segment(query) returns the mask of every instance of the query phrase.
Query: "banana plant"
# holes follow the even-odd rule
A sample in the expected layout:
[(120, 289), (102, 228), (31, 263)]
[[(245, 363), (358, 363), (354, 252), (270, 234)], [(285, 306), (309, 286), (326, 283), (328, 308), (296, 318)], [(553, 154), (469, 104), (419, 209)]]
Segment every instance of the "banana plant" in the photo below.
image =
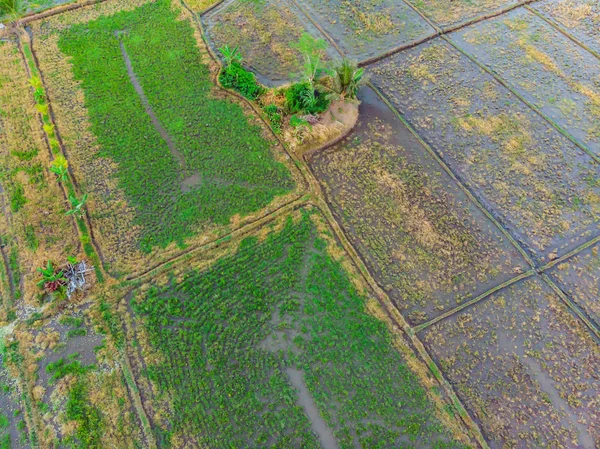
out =
[(49, 170), (57, 175), (60, 181), (65, 182), (68, 178), (68, 162), (64, 156), (58, 155), (53, 161), (49, 169)]
[(56, 272), (55, 268), (54, 268), (52, 263), (49, 259), (45, 268), (37, 268), (37, 271), (42, 275), (42, 279), (36, 284), (39, 288), (44, 288), (50, 292), (54, 292), (56, 291), (66, 284), (67, 280), (64, 276), (63, 271)]
[(87, 201), (87, 194), (84, 194), (81, 199), (79, 199), (73, 195), (69, 195), (69, 199), (73, 207), (74, 208), (66, 212), (66, 215), (74, 215), (78, 218), (82, 218), (84, 214), (84, 207)]

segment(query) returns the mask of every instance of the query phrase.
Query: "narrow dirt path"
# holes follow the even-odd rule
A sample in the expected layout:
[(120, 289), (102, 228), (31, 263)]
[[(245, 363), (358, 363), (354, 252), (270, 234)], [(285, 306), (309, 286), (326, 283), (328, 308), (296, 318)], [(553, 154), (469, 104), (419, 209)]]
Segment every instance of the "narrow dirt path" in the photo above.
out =
[(146, 112), (150, 118), (153, 125), (167, 145), (171, 154), (178, 162), (182, 170), (180, 185), (182, 192), (190, 191), (193, 187), (202, 183), (202, 178), (199, 172), (194, 172), (185, 177), (187, 170), (185, 159), (181, 152), (178, 149), (166, 130), (161, 123), (154, 112), (135, 73), (131, 60), (120, 37), (123, 32), (115, 31), (115, 35), (118, 39), (120, 48), (130, 80), (143, 105)]
[(304, 381), (304, 372), (293, 368), (286, 368), (286, 372), (289, 377), (291, 383), (298, 391), (298, 404), (303, 408), (311, 423), (311, 428), (318, 436), (322, 449), (340, 449), (332, 431), (320, 415), (317, 407)]

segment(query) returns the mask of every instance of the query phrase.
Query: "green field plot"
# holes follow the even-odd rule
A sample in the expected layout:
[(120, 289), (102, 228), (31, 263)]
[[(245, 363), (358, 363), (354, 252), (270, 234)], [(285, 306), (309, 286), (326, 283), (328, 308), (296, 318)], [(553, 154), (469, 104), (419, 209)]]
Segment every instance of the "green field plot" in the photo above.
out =
[(512, 6), (520, 2), (516, 0), (421, 0), (407, 0), (430, 19), (440, 26), (447, 26), (456, 25), (478, 17), (498, 11), (503, 8)]
[[(270, 85), (289, 81), (290, 76), (301, 72), (303, 61), (299, 51), (291, 47), (300, 39), (303, 33), (308, 32), (317, 38), (324, 39), (319, 30), (311, 24), (293, 4), (283, 0), (264, 0), (256, 2), (248, 1), (244, 2), (234, 1), (227, 2), (202, 18), (206, 26), (207, 34), (217, 50), (223, 46), (238, 47), (246, 65), (256, 73), (260, 81)], [(330, 56), (335, 56), (335, 50), (330, 49)]]
[(145, 260), (142, 253), (152, 253), (155, 259), (167, 256), (161, 249), (182, 246), (193, 237), (236, 222), (276, 201), (284, 202), (284, 195), (294, 190), (295, 182), (274, 139), (249, 111), (215, 88), (211, 78), (211, 62), (190, 19), (175, 5), (166, 0), (143, 4), (112, 2), (93, 8), (80, 10), (36, 23), (34, 27), (34, 43), (68, 154), (73, 163), (74, 174), (89, 193), (92, 221), (108, 262), (117, 263)]
[(522, 8), (492, 20), (481, 23), (452, 35), (452, 39), (462, 48), (503, 78), (509, 85), (531, 103), (538, 107), (548, 116), (600, 158), (600, 85), (594, 81), (600, 79), (600, 60), (576, 44), (536, 15)]
[(574, 301), (600, 326), (600, 245), (598, 244), (559, 264), (550, 271), (551, 276)]
[[(371, 448), (412, 447), (450, 448), (462, 447), (436, 417), (435, 407), (396, 347), (397, 342), (384, 323), (365, 311), (369, 300), (351, 280), (337, 256), (340, 252), (320, 216), (307, 211), (301, 211), (285, 220), (269, 233), (243, 240), (235, 253), (224, 257), (203, 269), (188, 268), (181, 274), (171, 276), (167, 282), (154, 282), (133, 294), (130, 305), (136, 316), (136, 332), (148, 335), (130, 348), (134, 351), (144, 350), (147, 363), (142, 371), (152, 382), (157, 402), (166, 401), (171, 411), (155, 409), (153, 415), (162, 419), (154, 421), (159, 447), (353, 448), (358, 446)], [(448, 409), (442, 413), (447, 420), (453, 413)]]
[(539, 2), (534, 2), (531, 7), (562, 27), (572, 35), (597, 53), (600, 53), (600, 3), (596, 0), (544, 0)]
[(305, 7), (313, 19), (320, 24), (341, 48), (344, 53), (352, 58), (363, 59), (379, 55), (398, 46), (426, 37), (435, 33), (433, 28), (411, 8), (402, 1), (396, 0), (362, 0), (358, 1), (342, 0), (300, 0), (300, 5)]
[(39, 290), (35, 284), (40, 280), (36, 268), (45, 265), (48, 259), (63, 262), (69, 256), (77, 256), (79, 249), (78, 237), (72, 218), (65, 216), (66, 202), (55, 175), (47, 170), (51, 164), (50, 150), (42, 139), (43, 133), (25, 65), (16, 41), (0, 41), (0, 248), (0, 293), (3, 308), (0, 314), (0, 322), (8, 319), (7, 315), (21, 299), (28, 303), (37, 302), (36, 297)]
[(496, 285), (527, 269), (527, 265), (513, 246), (466, 196), (436, 161), (410, 133), (388, 107), (369, 88), (361, 96), (360, 121), (352, 134), (339, 144), (315, 155), (310, 162), (313, 171), (324, 187), (325, 194), (341, 224), (378, 279), (411, 323), (419, 324)]
[(562, 253), (600, 231), (600, 178), (598, 166), (591, 157), (574, 145), (506, 89), (449, 44), (442, 41), (434, 41), (396, 55), (373, 66), (371, 72), (373, 81), (391, 100), (398, 109), (481, 201), (520, 242), (537, 258), (545, 260), (556, 251)]
[(598, 407), (598, 398), (600, 394), (600, 349), (581, 322), (572, 315), (547, 284), (537, 277), (517, 284), (450, 318), (427, 329), (423, 335), (426, 346), (430, 348), (450, 382), (454, 385), (459, 396), (480, 422), (491, 448), (575, 448), (593, 449), (600, 438), (600, 411)]

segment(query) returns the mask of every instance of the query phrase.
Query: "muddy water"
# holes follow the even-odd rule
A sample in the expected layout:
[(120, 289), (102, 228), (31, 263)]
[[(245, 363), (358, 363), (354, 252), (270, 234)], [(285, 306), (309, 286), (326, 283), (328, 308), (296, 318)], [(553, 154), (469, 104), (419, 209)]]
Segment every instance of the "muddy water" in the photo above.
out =
[[(119, 44), (121, 51), (127, 70), (130, 80), (142, 102), (145, 110), (150, 118), (153, 125), (167, 145), (171, 154), (178, 162), (185, 174), (186, 170), (186, 165), (184, 157), (177, 148), (166, 130), (158, 119), (153, 110), (133, 69), (132, 63), (123, 43), (119, 38), (122, 33), (116, 32), (114, 33), (119, 40)], [(184, 193), (190, 191), (193, 187), (201, 184), (202, 180), (201, 176), (198, 172), (194, 172), (180, 182), (181, 189)]]
[[(565, 416), (561, 420), (561, 424), (567, 429), (571, 423), (575, 427), (579, 434), (578, 439), (579, 447), (583, 449), (595, 449), (594, 439), (588, 431), (587, 427), (579, 422), (579, 417), (573, 411), (566, 400), (562, 398), (559, 391), (555, 386), (554, 381), (546, 374), (537, 360), (532, 357), (526, 355), (522, 347), (515, 346), (514, 352), (518, 354), (519, 360), (524, 366), (531, 377), (538, 383), (541, 390), (545, 393), (555, 409), (563, 412)], [(498, 342), (501, 348), (509, 348), (513, 345), (504, 333), (498, 333)]]
[(322, 449), (340, 449), (332, 431), (321, 417), (314, 401), (304, 382), (304, 375), (302, 371), (292, 368), (286, 368), (286, 371), (292, 384), (298, 391), (298, 404), (302, 406), (311, 423), (311, 428), (318, 436)]

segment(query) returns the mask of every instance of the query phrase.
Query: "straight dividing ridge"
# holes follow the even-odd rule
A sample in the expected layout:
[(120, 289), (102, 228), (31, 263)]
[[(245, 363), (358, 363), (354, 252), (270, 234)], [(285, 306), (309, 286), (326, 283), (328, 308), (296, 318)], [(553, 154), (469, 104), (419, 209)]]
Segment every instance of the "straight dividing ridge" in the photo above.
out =
[(430, 19), (420, 10), (407, 0), (402, 0), (405, 4), (413, 10), (435, 30), (434, 34), (412, 42), (399, 46), (380, 55), (363, 60), (357, 64), (361, 67), (368, 66), (402, 51), (409, 49), (429, 41), (436, 37), (445, 35), (460, 30), (464, 28), (505, 14), (515, 9), (522, 7), (526, 7), (530, 4), (539, 0), (525, 0), (513, 5), (508, 6), (474, 18), (458, 24), (443, 28), (438, 24)]
[(545, 114), (541, 110), (526, 99), (509, 85), (506, 81), (494, 72), (491, 68), (480, 62), (472, 55), (457, 44), (446, 35), (442, 35), (441, 38), (454, 48), (473, 62), (481, 69), (491, 76), (529, 108), (537, 114), (561, 134), (569, 140), (581, 150), (591, 157), (596, 163), (600, 163), (600, 156), (597, 155), (576, 139), (569, 133)]
[(600, 327), (590, 319), (586, 315), (579, 306), (575, 304), (573, 300), (545, 273), (541, 273), (542, 278), (552, 289), (562, 301), (577, 318), (583, 322), (592, 333), (598, 343), (600, 343)]
[[(561, 289), (547, 276), (546, 272), (555, 266), (575, 256), (583, 251), (600, 242), (600, 236), (597, 236), (551, 262), (523, 273), (483, 293), (477, 297), (458, 306), (453, 309), (418, 326), (413, 327), (413, 332), (417, 333), (458, 313), (468, 307), (476, 304), (484, 300), (492, 294), (526, 278), (536, 275), (540, 275), (550, 284), (553, 289)], [(560, 293), (561, 298), (590, 329), (595, 334), (600, 338), (600, 331), (578, 306), (561, 290)]]
[[(19, 33), (16, 34), (19, 49), (24, 57), (23, 61), (30, 76), (34, 76), (33, 68), (39, 77), (44, 90), (44, 94), (48, 107), (48, 117), (53, 128), (58, 145), (60, 149), (60, 154), (68, 160), (67, 156), (61, 136), (55, 120), (55, 117), (42, 71), (39, 66), (39, 62), (32, 45), (32, 37), (24, 27), (21, 27), (22, 33), (27, 36), (27, 42), (24, 44)], [(95, 255), (98, 259), (100, 266), (95, 267), (97, 277), (100, 282), (100, 276), (111, 275), (104, 268), (104, 260), (100, 249), (95, 240), (88, 211), (86, 206), (84, 216), (81, 220), (88, 233), (89, 241), (93, 248)], [(81, 193), (77, 182), (72, 172), (70, 163), (68, 169), (70, 183), (73, 190), (78, 196)], [(73, 214), (76, 230), (83, 248), (83, 234), (77, 221), (77, 217)], [(30, 67), (28, 59), (24, 54), (23, 45), (27, 45), (30, 52), (34, 67)], [(66, 198), (68, 198), (68, 189), (65, 182), (58, 182)], [(49, 137), (44, 130), (45, 137), (49, 147), (50, 147)], [(51, 147), (50, 149), (51, 157), (54, 158)], [(39, 115), (42, 115), (40, 111)]]
[(528, 5), (525, 5), (524, 8), (537, 16), (562, 34), (576, 44), (600, 60), (600, 54), (595, 51), (581, 41), (575, 37), (568, 31), (562, 27), (559, 23), (535, 9)]
[(475, 196), (471, 191), (459, 178), (430, 145), (424, 140), (407, 120), (383, 93), (372, 82), (368, 81), (367, 85), (373, 89), (382, 100), (407, 128), (411, 133), (452, 179), (468, 197), (501, 232), (510, 242), (532, 268), (535, 268), (536, 264), (531, 257), (525, 250), (508, 231), (483, 205)]

